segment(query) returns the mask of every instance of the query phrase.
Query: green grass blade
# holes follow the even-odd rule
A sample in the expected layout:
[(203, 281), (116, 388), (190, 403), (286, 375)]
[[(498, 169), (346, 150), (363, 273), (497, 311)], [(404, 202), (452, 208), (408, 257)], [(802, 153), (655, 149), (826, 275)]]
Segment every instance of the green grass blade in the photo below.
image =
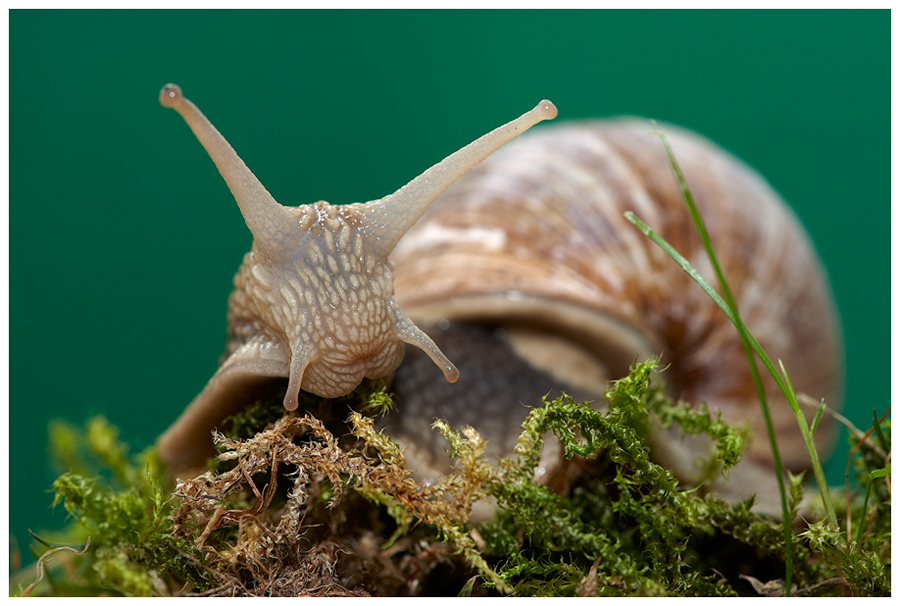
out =
[(799, 406), (796, 395), (792, 392), (767, 355), (753, 336), (723, 299), (677, 251), (661, 237), (631, 212), (625, 212), (626, 218), (669, 255), (704, 291), (720, 308), (726, 316), (744, 336), (752, 349), (766, 368), (787, 400), (797, 418), (803, 439), (809, 453), (815, 478), (825, 507), (828, 520), (837, 528), (837, 519), (825, 479), (823, 469), (805, 417)]
[(870, 479), (872, 480), (883, 477), (888, 476), (891, 472), (891, 465), (887, 465), (885, 468), (877, 470), (872, 471), (869, 475)]
[(823, 398), (820, 403), (813, 421), (810, 428), (810, 433), (815, 435), (816, 430), (826, 408), (826, 403)]
[(877, 413), (877, 410), (873, 409), (873, 426), (880, 445), (882, 449), (886, 452), (890, 450), (890, 447), (883, 432)]
[(804, 415), (800, 409), (797, 398), (754, 337), (722, 298), (684, 258), (667, 242), (631, 212), (627, 211), (624, 216), (669, 255), (706, 293), (722, 310), (739, 331), (743, 333), (751, 348), (757, 355), (787, 399), (798, 420), (802, 434), (813, 464), (814, 473), (827, 510), (828, 518), (837, 526), (836, 517), (824, 477), (824, 473)]
[[(782, 510), (783, 530), (785, 545), (785, 595), (790, 596), (792, 561), (792, 533), (790, 527), (790, 513), (783, 473), (772, 421), (764, 390), (752, 352), (750, 342), (741, 330), (743, 325), (733, 306), (727, 304), (718, 294), (676, 250), (632, 213), (628, 211), (625, 215), (627, 219), (638, 227), (646, 235), (666, 252), (717, 304), (726, 314), (741, 334), (742, 345), (748, 358), (754, 382), (761, 405), (768, 436), (772, 450)], [(691, 197), (677, 166), (672, 159), (672, 166), (686, 199)], [(689, 204), (693, 213), (696, 209), (693, 204)], [(717, 266), (717, 261), (710, 260)], [(722, 278), (719, 284), (723, 284)]]
[(866, 490), (861, 517), (858, 530), (856, 544), (857, 542), (856, 549), (854, 553), (854, 561), (858, 561), (862, 548), (862, 541), (868, 518), (867, 514), (868, 508), (868, 504), (872, 486), (871, 478)]
[[(738, 309), (716, 255), (704, 223), (688, 186), (666, 137), (653, 122), (653, 128), (660, 140), (691, 216), (720, 285), (725, 300), (734, 313), (737, 328), (745, 350), (766, 421), (776, 467), (780, 467), (780, 458), (774, 436), (774, 431), (770, 422), (765, 394), (753, 357), (749, 350), (748, 340), (753, 337), (743, 324), (738, 313)], [(780, 362), (784, 383), (779, 382), (779, 387), (787, 399), (797, 419), (806, 447), (809, 452), (812, 466), (823, 501), (830, 520), (837, 527), (837, 520), (824, 474), (812, 436), (786, 371)], [(779, 473), (779, 482), (781, 487), (783, 504), (786, 508), (786, 499), (784, 495), (783, 480)], [(776, 380), (769, 361), (767, 368)]]

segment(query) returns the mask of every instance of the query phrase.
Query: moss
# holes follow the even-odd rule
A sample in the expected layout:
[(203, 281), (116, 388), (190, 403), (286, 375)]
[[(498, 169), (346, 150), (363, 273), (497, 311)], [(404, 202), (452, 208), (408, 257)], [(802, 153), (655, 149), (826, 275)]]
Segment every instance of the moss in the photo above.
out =
[[(564, 396), (533, 410), (524, 424), (515, 459), (500, 461), (498, 476), (487, 492), (497, 498), (503, 513), (484, 530), (491, 546), (508, 559), (499, 575), (524, 595), (545, 595), (547, 583), (552, 583), (557, 593), (565, 588), (570, 595), (590, 573), (595, 579), (597, 595), (727, 595), (735, 592), (713, 573), (691, 572), (685, 554), (691, 533), (714, 533), (709, 500), (680, 485), (671, 471), (651, 461), (646, 438), (650, 415), (656, 415), (667, 424), (681, 420), (688, 433), (706, 432), (718, 443), (722, 466), (731, 466), (739, 460), (744, 434), (732, 430), (702, 410), (695, 412), (667, 401), (660, 387), (652, 387), (650, 380), (656, 361), (634, 365), (629, 376), (613, 383), (605, 398), (610, 408), (604, 413)], [(549, 431), (562, 442), (566, 456), (595, 458), (606, 472), (586, 479), (565, 498), (532, 481), (540, 452), (541, 436)]]
[[(213, 470), (172, 487), (151, 450), (134, 457), (103, 418), (91, 419), (83, 430), (56, 423), (50, 431), (59, 463), (69, 469), (54, 483), (55, 498), (74, 518), (65, 536), (72, 547), (63, 553), (47, 545), (36, 547), (57, 557), (39, 563), (44, 580), (25, 593), (48, 595), (494, 595), (721, 595), (782, 593), (784, 537), (779, 522), (754, 513), (750, 501), (731, 505), (681, 483), (670, 470), (653, 461), (647, 439), (650, 426), (676, 426), (688, 434), (705, 433), (715, 445), (712, 464), (724, 470), (739, 461), (746, 430), (729, 427), (703, 407), (694, 409), (665, 397), (653, 360), (635, 365), (628, 376), (610, 385), (605, 412), (566, 396), (541, 402), (527, 417), (513, 455), (492, 465), (484, 461), (484, 440), (472, 428), (454, 428), (439, 420), (433, 428), (448, 442), (455, 464), (453, 471), (432, 485), (417, 484), (410, 476), (402, 450), (362, 412), (371, 401), (388, 397), (383, 382), (372, 382), (344, 402), (353, 412), (344, 420), (283, 412), (277, 396), (234, 418), (229, 433), (217, 435), (220, 452)], [(793, 533), (795, 595), (888, 595), (890, 591), (890, 493), (885, 472), (890, 433), (887, 421), (856, 449), (852, 465), (861, 483), (849, 501), (852, 540), (816, 518)], [(537, 483), (534, 476), (547, 438), (559, 442), (567, 460), (560, 477)], [(497, 501), (495, 517), (474, 527), (468, 521), (473, 504), (489, 497)], [(802, 477), (791, 480), (791, 509), (797, 511), (803, 486)], [(326, 410), (311, 400), (309, 410)]]
[(90, 548), (85, 556), (93, 564), (65, 585), (67, 593), (80, 594), (85, 587), (99, 587), (106, 594), (151, 595), (160, 593), (156, 578), (170, 574), (189, 579), (198, 586), (203, 583), (204, 574), (192, 565), (198, 555), (192, 544), (179, 539), (172, 532), (172, 523), (167, 518), (171, 511), (171, 487), (161, 465), (151, 449), (135, 458), (128, 455), (128, 445), (118, 440), (118, 430), (100, 416), (88, 421), (83, 431), (62, 422), (51, 425), (52, 451), (60, 456), (56, 464), (67, 464), (75, 471), (62, 473), (53, 484), (54, 497), (53, 506), (63, 505), (75, 522), (57, 537), (61, 541), (82, 542), (89, 538)]
[(821, 521), (813, 522), (801, 535), (812, 551), (828, 565), (841, 570), (850, 589), (857, 595), (890, 595), (890, 546), (891, 542), (890, 497), (890, 420), (879, 420), (876, 414), (871, 430), (864, 436), (851, 438), (853, 447), (848, 467), (854, 469), (858, 487), (853, 493), (847, 493), (842, 514), (849, 521), (844, 530), (837, 530)]

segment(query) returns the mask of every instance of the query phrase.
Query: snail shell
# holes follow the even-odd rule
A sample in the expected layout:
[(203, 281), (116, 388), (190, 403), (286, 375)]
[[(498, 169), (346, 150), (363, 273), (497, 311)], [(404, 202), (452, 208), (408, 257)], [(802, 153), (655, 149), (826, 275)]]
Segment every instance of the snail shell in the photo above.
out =
[[(505, 138), (478, 149), (479, 139), (389, 197), (362, 205), (287, 207), (277, 205), (222, 138), (176, 88), (166, 87), (160, 95), (164, 105), (178, 108), (209, 152), (233, 191), (255, 241), (235, 279), (236, 288), (229, 301), (229, 338), (222, 366), (203, 391), (158, 442), (160, 456), (177, 474), (201, 463), (211, 452), (210, 429), (272, 381), (290, 379), (284, 406), (291, 410), (300, 387), (330, 398), (351, 391), (363, 376), (389, 375), (401, 361), (403, 340), (411, 345), (393, 380), (402, 408), (385, 422), (422, 480), (441, 472), (447, 460), (429, 427), (434, 417), (446, 417), (452, 425), (471, 424), (487, 438), (492, 454), (508, 454), (529, 406), (556, 387), (583, 399), (600, 399), (607, 380), (624, 375), (632, 361), (660, 354), (669, 366), (664, 376), (673, 396), (719, 409), (727, 422), (748, 422), (756, 439), (724, 491), (737, 499), (759, 490), (776, 499), (769, 448), (755, 392), (737, 332), (713, 302), (660, 250), (622, 217), (631, 209), (680, 251), (711, 283), (715, 282), (664, 153), (647, 123), (631, 120), (566, 124), (524, 137), (480, 162), (495, 149), (539, 120), (556, 116), (546, 102), (508, 126)], [(753, 170), (697, 135), (672, 127), (664, 127), (713, 240), (744, 321), (771, 358), (783, 360), (796, 390), (836, 406), (841, 382), (838, 326), (827, 282), (804, 229), (774, 191)], [(385, 362), (334, 387), (327, 368), (313, 368), (308, 348), (297, 347), (295, 336), (316, 321), (284, 304), (305, 297), (344, 313), (332, 287), (337, 268), (356, 260), (368, 275), (381, 272), (377, 290), (404, 328), (403, 335), (361, 323), (360, 332), (394, 335), (356, 357), (372, 360), (383, 347)], [(764, 379), (783, 461), (792, 470), (808, 462), (793, 414), (770, 380)], [(679, 437), (661, 434), (655, 440), (657, 453), (679, 472), (689, 475), (697, 444), (683, 447)], [(333, 232), (334, 245), (317, 255), (278, 252), (302, 248), (321, 232)], [(291, 268), (272, 270), (265, 258), (291, 257)], [(292, 274), (319, 276), (299, 283)], [(547, 449), (547, 466), (559, 454)], [(343, 296), (353, 296), (354, 288), (339, 288)]]
[[(421, 362), (408, 353), (394, 386), (403, 406), (392, 427), (397, 438), (411, 443), (430, 417), (445, 417), (454, 425), (469, 423), (486, 434), (497, 454), (510, 452), (526, 410), (519, 401), (534, 405), (553, 386), (584, 398), (599, 399), (607, 380), (625, 375), (631, 362), (661, 354), (667, 386), (673, 396), (720, 411), (725, 422), (749, 423), (754, 439), (724, 493), (738, 499), (763, 489), (764, 510), (779, 510), (763, 416), (738, 332), (712, 300), (661, 250), (622, 216), (630, 209), (682, 253), (712, 285), (717, 283), (662, 148), (647, 121), (621, 119), (550, 125), (509, 144), (462, 178), (431, 207), (394, 249), (396, 297), (406, 311), (460, 367), (461, 381), (449, 389), (423, 377)], [(745, 323), (771, 358), (783, 360), (795, 390), (838, 407), (842, 379), (839, 330), (829, 286), (807, 234), (784, 202), (756, 172), (702, 137), (674, 126), (663, 127), (703, 218)], [(782, 461), (787, 469), (803, 469), (809, 461), (794, 414), (770, 376), (764, 380)], [(656, 455), (688, 476), (696, 445), (681, 449), (679, 436), (671, 434), (655, 438)], [(432, 469), (440, 459), (432, 448), (412, 448), (413, 467)], [(474, 386), (467, 376), (488, 375), (489, 386)], [(822, 445), (828, 440), (827, 430), (816, 435)]]

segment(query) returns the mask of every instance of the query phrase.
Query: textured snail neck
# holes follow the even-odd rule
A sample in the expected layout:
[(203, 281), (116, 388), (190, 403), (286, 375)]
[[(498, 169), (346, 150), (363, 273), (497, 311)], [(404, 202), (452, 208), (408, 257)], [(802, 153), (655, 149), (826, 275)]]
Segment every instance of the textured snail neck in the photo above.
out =
[(247, 225), (260, 247), (268, 254), (278, 257), (295, 248), (300, 234), (292, 225), (290, 213), (276, 201), (244, 163), (226, 140), (195, 105), (182, 94), (180, 87), (174, 84), (168, 84), (160, 91), (160, 103), (165, 107), (174, 109), (182, 116), (217, 167), (236, 200)]
[(436, 164), (392, 194), (367, 205), (366, 212), (374, 239), (385, 255), (390, 253), (400, 239), (416, 222), (434, 201), (461, 177), (502, 146), (541, 121), (554, 119), (557, 115), (557, 110), (553, 103), (543, 99), (536, 107), (517, 118), (489, 132)]

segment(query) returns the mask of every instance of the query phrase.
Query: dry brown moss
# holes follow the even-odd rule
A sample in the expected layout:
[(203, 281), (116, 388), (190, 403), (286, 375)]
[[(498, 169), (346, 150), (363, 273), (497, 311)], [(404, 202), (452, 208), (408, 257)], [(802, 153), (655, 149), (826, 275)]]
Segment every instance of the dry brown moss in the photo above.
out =
[[(435, 527), (444, 539), (449, 539), (473, 568), (503, 585), (477, 553), (473, 539), (459, 530), (469, 517), (472, 504), (484, 496), (480, 486), (491, 478), (490, 469), (481, 458), (484, 445), (475, 431), (467, 430), (465, 454), (458, 471), (427, 487), (412, 480), (401, 451), (393, 441), (374, 430), (372, 419), (352, 412), (349, 431), (362, 441), (346, 450), (318, 418), (288, 414), (250, 439), (235, 442), (218, 433), (215, 438), (222, 450), (218, 459), (235, 463), (230, 470), (219, 473), (209, 472), (178, 484), (174, 494), (181, 500), (172, 517), (174, 535), (190, 541), (206, 556), (206, 565), (212, 569), (230, 571), (230, 580), (205, 593), (236, 595), (360, 595), (363, 578), (371, 576), (408, 576), (415, 568), (426, 570), (451, 560), (449, 550), (422, 540), (394, 542), (391, 548), (380, 550), (379, 538), (357, 518), (373, 507), (354, 499), (339, 510), (348, 482), (359, 495), (387, 506), (397, 519), (397, 537), (403, 536), (415, 521)], [(282, 502), (277, 502), (279, 482), (291, 478)], [(319, 520), (323, 503), (331, 518), (328, 524)], [(363, 562), (364, 555), (377, 556), (382, 561), (374, 564)], [(346, 526), (337, 522), (358, 516)], [(385, 522), (372, 522), (383, 529)]]

